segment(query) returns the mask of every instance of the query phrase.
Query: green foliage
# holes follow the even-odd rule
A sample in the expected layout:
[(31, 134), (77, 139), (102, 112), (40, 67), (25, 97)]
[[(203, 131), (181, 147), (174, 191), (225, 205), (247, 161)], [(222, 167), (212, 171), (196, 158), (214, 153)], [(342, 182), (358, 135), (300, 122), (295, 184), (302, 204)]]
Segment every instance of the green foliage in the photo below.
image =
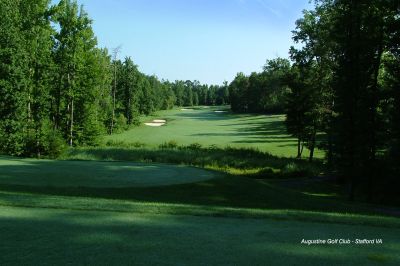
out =
[(199, 143), (194, 143), (190, 144), (186, 146), (182, 147), (182, 148), (194, 150), (198, 150), (202, 148), (202, 145)]
[(252, 72), (250, 76), (246, 77), (243, 73), (238, 73), (234, 80), (229, 85), (229, 96), (232, 110), (236, 112), (265, 113), (282, 113), (285, 109), (286, 96), (288, 92), (286, 81), (286, 77), (290, 70), (290, 63), (287, 59), (277, 58), (276, 59), (267, 61), (263, 72), (259, 73)]
[(128, 127), (127, 124), (128, 126), (127, 118), (126, 120), (125, 116), (121, 113), (117, 115), (115, 123), (115, 127), (114, 129), (116, 133), (125, 131)]
[(49, 158), (57, 158), (62, 155), (65, 151), (66, 149), (66, 145), (64, 139), (63, 139), (61, 134), (55, 130), (51, 130), (48, 135), (47, 138), (44, 149), (46, 154)]
[(105, 144), (105, 146), (112, 147), (129, 148), (142, 148), (146, 146), (146, 144), (141, 142), (129, 142), (129, 143), (122, 141), (108, 140)]
[(28, 156), (32, 156), (50, 158), (56, 158), (60, 156), (66, 149), (66, 145), (61, 133), (52, 127), (50, 120), (46, 120), (41, 123), (42, 127), (37, 130), (31, 130), (25, 138), (26, 143), (26, 147), (24, 147), (24, 153), (21, 155)]
[(178, 148), (178, 143), (176, 142), (177, 141), (171, 140), (167, 142), (165, 142), (159, 145), (159, 148), (162, 149), (174, 149)]
[[(394, 132), (390, 132), (391, 124), (395, 119), (390, 114), (395, 102), (389, 80), (390, 67), (385, 67), (385, 57), (390, 54), (395, 55), (399, 45), (391, 42), (398, 34), (398, 28), (392, 27), (398, 23), (399, 3), (387, 1), (316, 1), (315, 10), (305, 11), (303, 17), (297, 21), (293, 37), (294, 41), (303, 45), (301, 49), (291, 48), (291, 55), (297, 74), (292, 77), (292, 93), (289, 98), (288, 109), (288, 130), (298, 138), (299, 150), (301, 142), (312, 151), (315, 146), (315, 137), (317, 132), (322, 131), (327, 134), (326, 142), (319, 146), (326, 148), (329, 162), (347, 180), (351, 187), (349, 195), (350, 199), (354, 199), (356, 187), (368, 187), (365, 191), (370, 199), (373, 195), (372, 190), (379, 182), (376, 177), (382, 176), (382, 172), (378, 171), (381, 159), (380, 150), (390, 150), (392, 140), (396, 139)], [(381, 179), (386, 179), (390, 174), (385, 173)]]

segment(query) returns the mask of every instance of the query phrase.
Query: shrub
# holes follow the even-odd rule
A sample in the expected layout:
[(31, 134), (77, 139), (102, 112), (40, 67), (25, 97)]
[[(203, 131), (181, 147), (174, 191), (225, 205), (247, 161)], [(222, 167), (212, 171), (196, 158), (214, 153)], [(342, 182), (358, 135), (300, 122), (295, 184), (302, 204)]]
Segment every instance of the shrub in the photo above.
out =
[(289, 162), (281, 169), (281, 175), (284, 177), (310, 177), (316, 174), (317, 174), (318, 170), (314, 167), (312, 165), (303, 163)]
[(119, 133), (127, 129), (128, 129), (127, 122), (127, 120), (123, 114), (120, 114), (116, 117), (115, 122), (115, 132)]
[(55, 130), (52, 130), (51, 134), (48, 135), (47, 147), (46, 148), (47, 152), (46, 152), (49, 157), (52, 158), (56, 158), (60, 156), (66, 149), (66, 144), (60, 133)]
[(172, 140), (171, 140), (167, 142), (165, 142), (159, 145), (159, 148), (162, 149), (176, 149), (178, 147), (178, 143), (176, 141)]
[(202, 145), (198, 143), (193, 143), (191, 144), (186, 146), (185, 148), (193, 150), (198, 150), (202, 148)]
[(119, 140), (109, 140), (104, 144), (108, 147), (112, 147), (127, 148), (142, 148), (146, 146), (146, 144), (141, 142), (127, 142)]

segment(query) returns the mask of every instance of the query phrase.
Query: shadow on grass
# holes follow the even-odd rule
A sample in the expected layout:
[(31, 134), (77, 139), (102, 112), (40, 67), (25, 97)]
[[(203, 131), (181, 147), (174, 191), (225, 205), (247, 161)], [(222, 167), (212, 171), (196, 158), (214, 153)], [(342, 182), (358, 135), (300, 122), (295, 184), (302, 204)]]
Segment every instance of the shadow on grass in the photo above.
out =
[[(307, 185), (294, 187), (286, 186), (267, 179), (274, 178), (300, 177), (303, 170), (303, 176), (310, 177), (306, 169), (311, 165), (304, 161), (277, 157), (251, 149), (216, 149), (204, 148), (190, 149), (186, 148), (157, 150), (131, 149), (115, 148), (83, 148), (71, 150), (66, 159), (75, 159), (77, 164), (82, 165), (89, 164), (88, 160), (103, 160), (155, 162), (165, 162), (179, 164), (188, 164), (206, 167), (224, 172), (220, 177), (203, 181), (197, 180), (187, 184), (160, 184), (154, 187), (138, 187), (128, 183), (122, 186), (112, 187), (115, 181), (109, 178), (98, 180), (100, 186), (93, 186), (91, 180), (89, 185), (76, 183), (71, 185), (71, 180), (76, 177), (66, 175), (62, 168), (63, 162), (67, 168), (69, 162), (59, 161), (38, 160), (34, 163), (43, 169), (36, 174), (46, 173), (46, 168), (54, 168), (57, 163), (59, 179), (66, 179), (64, 186), (48, 184), (45, 179), (40, 185), (27, 184), (5, 183), (0, 184), (0, 191), (31, 193), (38, 195), (77, 196), (81, 197), (113, 199), (144, 202), (153, 202), (210, 206), (268, 209), (274, 210), (281, 209), (292, 210), (351, 213), (372, 214), (376, 212), (369, 206), (348, 202), (337, 196), (338, 190), (329, 186), (317, 186), (313, 189), (308, 189), (311, 184), (299, 179), (299, 183)], [(124, 162), (106, 162), (110, 164), (116, 163), (116, 167), (107, 167), (107, 176), (116, 177), (122, 172), (117, 165)], [(83, 168), (76, 168), (75, 173), (83, 177), (103, 173), (100, 166), (98, 171), (88, 171)], [(196, 175), (195, 173), (183, 173), (177, 176), (183, 179)], [(24, 171), (24, 165), (13, 169), (17, 171)], [(318, 169), (319, 165), (315, 163), (311, 167)], [(52, 176), (44, 174), (43, 177), (48, 179)], [(238, 174), (226, 174), (231, 170)], [(149, 178), (156, 177), (157, 173), (153, 173)], [(27, 178), (31, 177), (28, 172)]]
[(72, 187), (132, 187), (163, 186), (177, 184), (198, 182), (217, 177), (214, 172), (192, 167), (188, 167), (165, 164), (122, 162), (96, 161), (80, 161), (76, 160), (72, 161), (24, 159), (14, 160), (7, 157), (0, 157), (0, 165), (2, 170), (0, 173), (0, 183), (4, 184), (27, 185), (31, 186)]
[(368, 254), (378, 254), (386, 261), (395, 263), (398, 259), (396, 254), (395, 233), (399, 229), (387, 228), (373, 228), (384, 241), (385, 245), (370, 245), (360, 249), (351, 244), (344, 249), (338, 245), (328, 247), (320, 245), (309, 246), (298, 244), (306, 234), (310, 239), (347, 238), (355, 238), (361, 235), (367, 238), (372, 238), (371, 227), (358, 226), (354, 231), (354, 226), (329, 224), (329, 231), (326, 224), (289, 221), (261, 220), (167, 215), (135, 215), (131, 213), (89, 212), (33, 208), (8, 208), (0, 207), (0, 230), (2, 238), (0, 265), (24, 265), (29, 259), (29, 264), (38, 265), (45, 263), (51, 265), (191, 265), (263, 265), (270, 264), (274, 265), (317, 264), (342, 265), (348, 263), (355, 265), (366, 264)]
[[(32, 186), (24, 184), (0, 184), (0, 191), (23, 192), (56, 195), (94, 197), (153, 202), (161, 202), (216, 206), (254, 208), (308, 210), (334, 212), (362, 212), (369, 211), (345, 202), (341, 202), (329, 197), (323, 198), (274, 185), (267, 180), (259, 178), (280, 178), (310, 176), (312, 170), (318, 169), (318, 163), (311, 165), (304, 161), (278, 157), (252, 149), (214, 148), (203, 148), (191, 149), (187, 148), (156, 150), (113, 148), (83, 148), (71, 150), (65, 159), (88, 160), (106, 160), (129, 161), (156, 162), (182, 164), (213, 168), (223, 172), (238, 171), (238, 175), (227, 174), (223, 177), (188, 184), (172, 185), (152, 187), (136, 187), (129, 185), (113, 188), (110, 179), (100, 180), (103, 184), (97, 188), (84, 185), (72, 186), (68, 185), (62, 186), (47, 185), (44, 181), (41, 186)], [(36, 164), (40, 164), (44, 173), (47, 167), (54, 167), (54, 161), (37, 161)], [(112, 176), (120, 174), (118, 167), (107, 168), (108, 175)], [(101, 166), (97, 172), (88, 172), (83, 169), (76, 169), (77, 175), (81, 170), (83, 176), (102, 172)], [(61, 167), (59, 172), (60, 178), (70, 178), (64, 175)], [(84, 161), (77, 161), (80, 165), (84, 165)], [(63, 161), (55, 161), (62, 166)], [(23, 166), (19, 169), (23, 171)], [(184, 173), (181, 178), (185, 178)]]
[[(275, 175), (265, 176), (265, 178), (272, 177), (301, 177), (312, 176), (318, 173), (322, 166), (322, 161), (317, 160), (313, 163), (303, 160), (275, 156), (252, 148), (236, 148), (228, 147), (222, 148), (213, 145), (208, 147), (204, 147), (200, 144), (196, 143), (186, 146), (178, 146), (175, 142), (170, 145), (167, 143), (160, 145), (161, 149), (131, 148), (124, 148), (122, 142), (120, 147), (112, 146), (108, 147), (80, 148), (72, 149), (61, 159), (96, 160), (112, 160), (142, 162), (153, 162), (179, 164), (212, 168), (218, 170), (227, 170), (232, 169), (257, 171), (271, 169)], [(113, 145), (113, 143), (108, 144)]]
[(224, 120), (225, 121), (231, 119), (237, 119), (238, 115), (227, 112), (228, 113), (215, 113), (214, 111), (200, 112), (193, 111), (189, 111), (189, 112), (178, 113), (174, 115), (176, 117), (188, 119), (192, 119), (206, 121)]
[[(232, 131), (229, 133), (217, 133), (195, 134), (192, 136), (242, 136), (246, 139), (234, 141), (234, 143), (278, 143), (280, 142), (285, 145), (290, 146), (296, 146), (296, 139), (287, 134), (286, 128), (282, 120), (266, 121), (267, 117), (259, 118), (255, 119), (251, 117), (248, 118), (249, 121), (255, 120), (258, 122), (234, 123), (236, 124), (220, 125), (226, 127), (227, 126), (232, 127)], [(243, 127), (237, 128), (237, 126), (245, 126)]]

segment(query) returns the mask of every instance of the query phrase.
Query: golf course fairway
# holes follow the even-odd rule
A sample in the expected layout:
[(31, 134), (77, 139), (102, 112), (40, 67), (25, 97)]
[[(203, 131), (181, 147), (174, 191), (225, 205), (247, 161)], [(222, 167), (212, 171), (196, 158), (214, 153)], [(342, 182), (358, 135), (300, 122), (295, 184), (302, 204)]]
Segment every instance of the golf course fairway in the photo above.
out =
[[(106, 142), (116, 143), (120, 142), (129, 143), (138, 143), (146, 145), (146, 147), (156, 147), (166, 142), (173, 141), (180, 145), (189, 145), (194, 143), (198, 143), (205, 147), (215, 145), (219, 147), (254, 148), (279, 156), (292, 157), (296, 155), (297, 143), (295, 138), (287, 134), (284, 115), (246, 114), (236, 114), (229, 111), (228, 107), (195, 107), (190, 109), (182, 108), (178, 108), (171, 110), (158, 111), (150, 117), (143, 117), (141, 125), (124, 132), (105, 137)], [(156, 127), (148, 126), (144, 123), (155, 120), (153, 119), (162, 119), (166, 121), (165, 125)], [(317, 149), (315, 156), (321, 158), (325, 155), (322, 151)]]

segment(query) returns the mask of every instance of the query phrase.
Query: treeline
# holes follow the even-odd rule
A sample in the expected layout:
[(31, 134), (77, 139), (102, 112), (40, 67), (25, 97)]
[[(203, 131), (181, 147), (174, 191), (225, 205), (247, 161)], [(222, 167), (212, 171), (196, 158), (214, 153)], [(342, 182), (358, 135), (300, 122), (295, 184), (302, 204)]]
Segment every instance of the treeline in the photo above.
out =
[[(291, 47), (289, 52), (291, 61), (278, 68), (283, 72), (278, 74), (279, 93), (273, 93), (281, 96), (278, 111), (284, 110), (287, 116), (286, 123), (288, 132), (298, 139), (298, 149), (297, 156), (301, 157), (304, 147), (310, 151), (308, 159), (312, 160), (314, 149), (317, 145), (326, 151), (328, 164), (343, 180), (348, 181), (350, 199), (354, 198), (357, 188), (365, 192), (369, 200), (375, 195), (381, 198), (390, 191), (394, 196), (399, 186), (400, 162), (400, 2), (380, 0), (354, 1), (346, 0), (317, 0), (314, 10), (304, 11), (304, 15), (296, 23), (296, 28), (293, 32), (293, 39), (299, 48)], [(269, 112), (278, 110), (263, 107), (262, 100), (276, 88), (267, 81), (262, 82), (272, 69), (259, 73), (253, 73), (249, 78), (239, 74), (229, 87), (231, 92), (232, 109), (240, 111), (262, 111)], [(257, 98), (262, 99), (258, 106), (252, 101)], [(317, 134), (325, 136), (317, 143)], [(267, 66), (271, 63), (282, 59), (268, 61)]]
[(92, 22), (87, 13), (77, 4), (76, 0), (62, 0), (56, 5), (50, 5), (50, 0), (25, 1), (21, 0), (0, 0), (0, 150), (4, 153), (15, 155), (56, 156), (65, 145), (97, 145), (100, 135), (124, 129), (137, 122), (139, 114), (149, 114), (156, 110), (171, 108), (175, 105), (220, 104), (227, 104), (226, 86), (212, 86), (202, 85), (196, 81), (177, 81), (173, 83), (161, 81), (156, 76), (148, 76), (141, 73), (131, 59), (127, 58), (122, 62), (110, 56), (108, 50), (99, 48), (92, 27)]
[(267, 61), (261, 73), (254, 72), (247, 76), (240, 72), (228, 86), (231, 106), (232, 111), (237, 112), (262, 113), (282, 113), (285, 111), (286, 103), (286, 97), (289, 91), (285, 78), (291, 67), (289, 59), (277, 58), (276, 59)]
[[(114, 71), (113, 87), (112, 91), (113, 103), (115, 102), (114, 115), (117, 129), (124, 128), (130, 125), (138, 123), (139, 115), (142, 114), (148, 115), (157, 110), (163, 110), (170, 109), (176, 106), (218, 105), (222, 105), (229, 104), (229, 96), (226, 81), (223, 86), (202, 84), (198, 81), (189, 81), (191, 80), (170, 82), (164, 80), (160, 81), (154, 76), (148, 76), (140, 72), (130, 57), (126, 57), (123, 61), (115, 59), (112, 63)], [(112, 126), (110, 134), (113, 130)]]

